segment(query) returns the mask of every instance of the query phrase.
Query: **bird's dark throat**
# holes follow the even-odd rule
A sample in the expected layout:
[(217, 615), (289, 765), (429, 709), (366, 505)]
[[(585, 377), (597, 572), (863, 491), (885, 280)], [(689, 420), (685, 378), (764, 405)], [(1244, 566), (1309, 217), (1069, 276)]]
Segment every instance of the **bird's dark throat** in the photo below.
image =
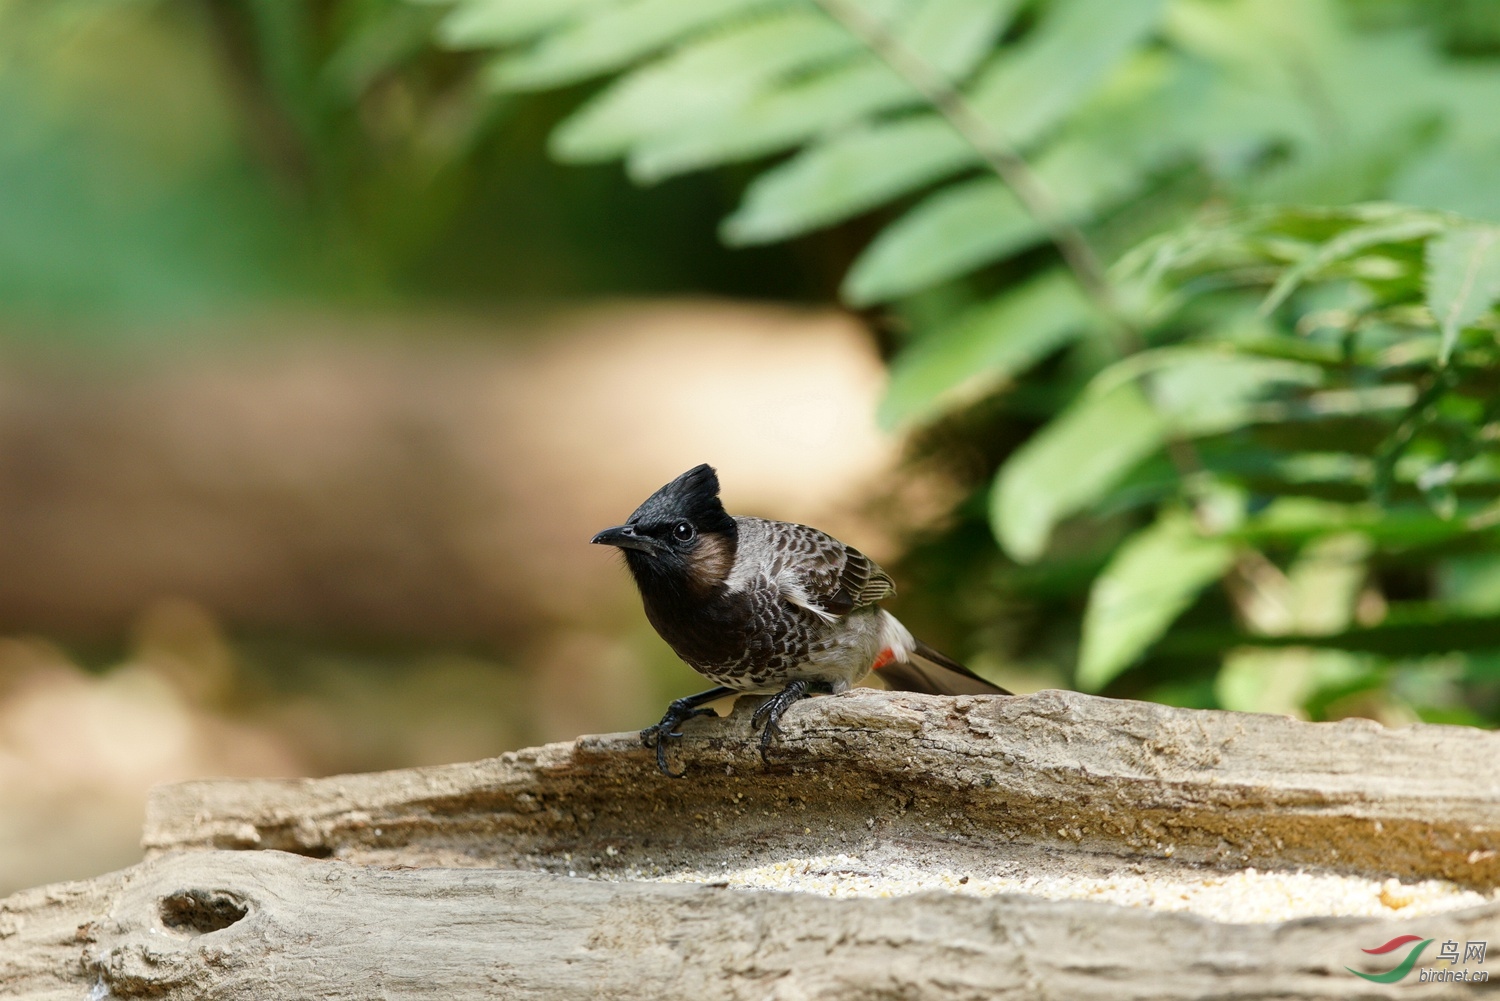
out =
[(678, 656), (693, 666), (718, 664), (733, 660), (744, 648), (746, 620), (743, 595), (729, 590), (722, 581), (708, 582), (693, 578), (676, 567), (663, 565), (660, 561), (639, 553), (627, 552), (625, 557), (640, 592), (647, 619)]

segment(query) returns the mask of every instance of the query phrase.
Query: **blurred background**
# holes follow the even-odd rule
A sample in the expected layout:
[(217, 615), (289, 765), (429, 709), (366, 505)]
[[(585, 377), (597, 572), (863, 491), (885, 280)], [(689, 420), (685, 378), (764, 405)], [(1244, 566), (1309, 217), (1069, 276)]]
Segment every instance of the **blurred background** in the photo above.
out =
[[(312, 775), (474, 759), (529, 744), (643, 726), (701, 683), (649, 630), (622, 565), (586, 540), (691, 464), (716, 464), (731, 511), (817, 523), (892, 567), (903, 592), (892, 607), (920, 634), (1017, 692), (1064, 686), (1201, 707), (1491, 726), (1500, 718), (1500, 480), (1491, 223), (1500, 211), (1500, 7), (1468, 0), (0, 0), (0, 892), (130, 864), (151, 784), (204, 776)], [(934, 111), (934, 87), (960, 94), (1046, 197), (1017, 199), (1005, 170)]]

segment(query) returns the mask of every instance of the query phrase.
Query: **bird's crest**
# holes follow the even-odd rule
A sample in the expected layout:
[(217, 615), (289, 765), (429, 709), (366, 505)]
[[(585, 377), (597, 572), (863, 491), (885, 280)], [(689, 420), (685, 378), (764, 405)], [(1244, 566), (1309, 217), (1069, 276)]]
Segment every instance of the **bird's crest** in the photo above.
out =
[(679, 520), (690, 520), (700, 532), (725, 531), (732, 530), (734, 523), (723, 507), (719, 497), (719, 483), (715, 470), (706, 463), (694, 467), (660, 488), (638, 507), (626, 523), (645, 526)]

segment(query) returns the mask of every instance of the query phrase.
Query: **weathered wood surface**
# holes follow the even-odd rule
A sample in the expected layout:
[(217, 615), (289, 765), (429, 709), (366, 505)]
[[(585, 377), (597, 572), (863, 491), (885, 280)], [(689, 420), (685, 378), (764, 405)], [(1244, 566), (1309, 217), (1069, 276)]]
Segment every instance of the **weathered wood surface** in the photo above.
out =
[[(1401, 985), (1384, 988), (1352, 977), (1342, 967), (1360, 964), (1360, 949), (1392, 936), (1388, 921), (1348, 919), (1269, 925), (1222, 925), (1196, 917), (1014, 896), (977, 899), (937, 893), (886, 900), (833, 900), (799, 894), (750, 893), (703, 886), (597, 882), (515, 871), (375, 868), (283, 854), (213, 851), (166, 855), (91, 883), (13, 896), (5, 905), (11, 936), (0, 956), (0, 994), (38, 998), (274, 999), (465, 998), (583, 999), (895, 999), (1092, 998), (1341, 998), (1395, 996)], [(1443, 916), (1443, 933), (1460, 939), (1500, 940), (1500, 907)], [(1464, 996), (1457, 985), (1426, 985), (1422, 996)], [(39, 958), (17, 970), (15, 956)]]
[[(1276, 717), (1190, 711), (1053, 691), (1023, 698), (944, 699), (863, 691), (794, 706), (769, 767), (753, 752), (745, 714), (692, 721), (672, 757), (688, 777), (667, 780), (632, 735), (589, 737), (470, 764), (314, 780), (191, 783), (159, 789), (149, 805), (144, 864), (93, 880), (34, 890), (0, 901), (0, 997), (269, 998), (273, 997), (679, 998), (683, 999), (1393, 997), (1411, 984), (1372, 985), (1343, 970), (1393, 965), (1359, 951), (1406, 932), (1500, 942), (1500, 903), (1406, 922), (1344, 917), (1237, 926), (1180, 914), (1017, 896), (976, 898), (934, 893), (891, 899), (839, 900), (691, 885), (570, 879), (556, 872), (625, 876), (621, 869), (695, 867), (849, 850), (874, 859), (889, 845), (977, 869), (1044, 864), (1079, 872), (1254, 865), (1417, 877), (1442, 876), (1485, 890), (1500, 882), (1500, 735), (1449, 726), (1387, 730), (1370, 723), (1307, 724)], [(1467, 996), (1471, 985), (1427, 984), (1423, 996)]]
[(667, 780), (633, 734), (587, 737), (468, 764), (309, 780), (196, 782), (158, 788), (149, 804), (144, 843), (149, 853), (181, 848), (270, 848), (357, 861), (534, 868), (586, 868), (606, 848), (600, 867), (743, 860), (765, 846), (814, 852), (876, 836), (974, 846), (991, 855), (1024, 845), (1228, 866), (1304, 866), (1361, 874), (1446, 878), (1487, 890), (1500, 882), (1500, 733), (1429, 724), (1390, 730), (1366, 719), (1319, 725), (1276, 716), (1190, 710), (1055, 691), (1017, 698), (942, 698), (861, 690), (795, 705), (768, 766), (754, 753), (747, 712), (689, 722), (670, 759), (687, 777)]

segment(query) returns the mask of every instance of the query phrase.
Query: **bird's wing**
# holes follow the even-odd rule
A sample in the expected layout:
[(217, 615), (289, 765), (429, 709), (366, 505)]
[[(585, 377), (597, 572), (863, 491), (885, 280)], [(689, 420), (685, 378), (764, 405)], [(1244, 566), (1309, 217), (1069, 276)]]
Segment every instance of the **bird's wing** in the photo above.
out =
[(830, 620), (894, 594), (894, 583), (884, 570), (863, 554), (820, 531), (806, 526), (775, 522), (770, 534), (774, 553), (770, 573), (785, 599)]

